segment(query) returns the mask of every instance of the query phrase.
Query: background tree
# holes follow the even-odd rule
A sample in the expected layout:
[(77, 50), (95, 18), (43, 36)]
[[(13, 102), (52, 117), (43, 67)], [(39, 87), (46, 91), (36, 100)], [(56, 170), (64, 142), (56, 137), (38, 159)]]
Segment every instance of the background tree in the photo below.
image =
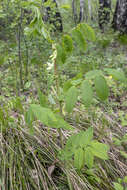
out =
[(127, 0), (117, 0), (115, 11), (113, 19), (113, 28), (116, 30), (118, 30), (122, 32), (123, 33), (127, 33)]
[[(47, 21), (45, 22), (49, 21), (49, 23), (53, 25), (53, 27), (54, 31), (59, 30), (57, 31), (62, 32), (63, 30), (62, 18), (60, 13), (58, 9), (58, 5), (56, 1), (57, 0), (52, 0), (51, 3), (48, 3), (52, 5), (51, 6), (47, 5), (49, 6), (46, 6), (46, 11), (44, 17), (44, 21)], [(46, 0), (44, 0), (44, 3), (49, 2)], [(52, 7), (55, 9), (50, 8)]]
[(78, 17), (77, 12), (76, 0), (72, 0), (72, 9), (73, 15), (73, 19), (76, 25)]
[(104, 30), (105, 25), (110, 22), (110, 16), (111, 4), (111, 0), (99, 0), (99, 6), (98, 17), (99, 25), (100, 29)]
[(80, 0), (80, 11), (79, 18), (79, 22), (82, 22), (84, 19), (84, 0)]

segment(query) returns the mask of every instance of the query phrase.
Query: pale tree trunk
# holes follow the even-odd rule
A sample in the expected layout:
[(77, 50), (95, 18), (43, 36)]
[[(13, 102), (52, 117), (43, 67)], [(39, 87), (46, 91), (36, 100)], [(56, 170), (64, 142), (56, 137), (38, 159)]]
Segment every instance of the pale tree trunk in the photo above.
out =
[(111, 0), (99, 0), (99, 6), (98, 17), (99, 25), (100, 29), (104, 31), (105, 25), (107, 28), (107, 24), (110, 23), (110, 18), (111, 4)]
[(119, 31), (123, 33), (127, 33), (127, 0), (117, 0), (116, 7), (113, 19), (113, 27), (114, 29)]
[(83, 22), (84, 18), (84, 0), (80, 0), (80, 9), (79, 22)]
[(90, 20), (92, 20), (92, 7), (91, 0), (88, 0), (88, 4), (89, 16)]
[(76, 0), (72, 0), (72, 4), (73, 18), (76, 26), (78, 17), (77, 15), (77, 11), (76, 4)]

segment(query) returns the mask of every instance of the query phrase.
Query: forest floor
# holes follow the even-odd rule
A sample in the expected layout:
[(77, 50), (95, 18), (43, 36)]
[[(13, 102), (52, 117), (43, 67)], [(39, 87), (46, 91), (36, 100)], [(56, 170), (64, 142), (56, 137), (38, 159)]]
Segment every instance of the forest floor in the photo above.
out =
[[(79, 173), (73, 165), (71, 161), (67, 165), (57, 157), (61, 149), (59, 133), (55, 128), (47, 128), (39, 121), (34, 121), (30, 124), (33, 127), (28, 127), (26, 120), (26, 112), (31, 104), (40, 104), (40, 99), (38, 89), (39, 88), (41, 92), (45, 92), (49, 87), (51, 90), (51, 94), (47, 94), (49, 103), (55, 110), (57, 113), (56, 104), (55, 93), (52, 80), (52, 71), (47, 71), (44, 78), (44, 68), (41, 68), (41, 64), (37, 66), (33, 64), (29, 67), (29, 71), (28, 81), (25, 83), (24, 90), (20, 90), (19, 85), (20, 85), (18, 69), (14, 62), (9, 63), (5, 57), (4, 64), (0, 64), (0, 124), (1, 128), (0, 137), (1, 144), (0, 145), (0, 159), (1, 163), (0, 170), (0, 189), (4, 190), (28, 190), (43, 190), (96, 190), (127, 190), (127, 83), (114, 82), (113, 78), (111, 76), (107, 77), (107, 82), (110, 88), (110, 95), (108, 101), (104, 102), (99, 102), (98, 99), (94, 99), (93, 105), (88, 109), (80, 105), (80, 102), (76, 103), (73, 113), (65, 115), (65, 119), (74, 129), (75, 133), (86, 130), (92, 125), (94, 129), (94, 139), (106, 144), (111, 148), (108, 153), (109, 159), (104, 161), (98, 158), (95, 158), (93, 167), (89, 169), (85, 165)], [(127, 46), (114, 41), (111, 44), (109, 38), (102, 35), (95, 46), (90, 46), (87, 53), (83, 56), (82, 60), (86, 65), (85, 69), (89, 71), (93, 66), (93, 62), (95, 69), (111, 68), (122, 69), (127, 77)], [(67, 72), (67, 77), (77, 75), (78, 71), (84, 69), (84, 64), (76, 65), (72, 62), (71, 69), (70, 66), (65, 66), (65, 73), (62, 77), (63, 81)], [(68, 138), (73, 132), (63, 130), (62, 132), (65, 144)], [(76, 59), (78, 60), (80, 55), (77, 55)]]

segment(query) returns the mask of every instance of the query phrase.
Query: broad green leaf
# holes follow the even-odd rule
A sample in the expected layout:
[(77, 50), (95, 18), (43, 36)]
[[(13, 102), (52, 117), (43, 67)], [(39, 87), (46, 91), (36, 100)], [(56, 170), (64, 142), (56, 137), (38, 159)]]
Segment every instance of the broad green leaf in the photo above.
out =
[(126, 160), (127, 158), (127, 153), (123, 151), (120, 151), (121, 156), (123, 156)]
[(63, 91), (66, 92), (68, 91), (71, 86), (72, 88), (72, 84), (71, 80), (69, 80), (64, 83)]
[(85, 74), (85, 78), (88, 79), (93, 79), (99, 75), (102, 75), (102, 71), (100, 70), (94, 70), (90, 71)]
[(82, 79), (83, 75), (81, 72), (79, 73), (74, 77), (71, 79), (74, 80)]
[(72, 30), (72, 37), (75, 41), (79, 47), (81, 49), (79, 50), (86, 51), (87, 47), (87, 43), (84, 37), (80, 31), (76, 28)]
[(79, 133), (77, 134), (71, 135), (67, 141), (66, 146), (66, 148), (72, 150), (70, 151), (75, 151), (75, 149), (79, 148), (80, 144), (79, 142), (79, 138), (80, 134)]
[(113, 79), (123, 82), (127, 81), (127, 77), (126, 79), (124, 72), (121, 70), (112, 69), (108, 68), (110, 69), (105, 69), (106, 72), (110, 75), (111, 75)]
[(93, 141), (91, 144), (91, 150), (94, 156), (98, 157), (104, 160), (107, 160), (108, 158), (108, 154), (107, 153), (109, 149), (108, 145), (97, 142), (98, 141)]
[(25, 120), (28, 125), (31, 126), (31, 125), (34, 120), (34, 118), (35, 118), (31, 108), (29, 108), (27, 112), (25, 114)]
[(71, 160), (72, 160), (72, 157), (74, 153), (71, 151), (67, 149), (64, 149), (60, 150), (58, 154), (58, 158), (63, 161), (64, 160), (68, 160), (66, 161)]
[(127, 183), (127, 176), (125, 176), (123, 180), (124, 183)]
[(86, 80), (82, 82), (81, 89), (81, 95), (82, 101), (86, 107), (89, 107), (91, 105), (93, 97), (93, 90), (91, 85), (89, 81)]
[(79, 28), (81, 33), (86, 37), (84, 38), (90, 41), (95, 41), (95, 35), (94, 31), (89, 25), (85, 23), (82, 23), (78, 25), (78, 29)]
[(44, 125), (55, 127), (56, 127), (57, 121), (57, 120), (54, 114), (49, 108), (41, 107), (40, 105), (32, 104), (30, 107), (33, 113), (37, 119), (41, 121)]
[(113, 183), (114, 185), (115, 190), (124, 190), (124, 189), (121, 184), (113, 182), (115, 183)]
[(47, 102), (47, 97), (42, 93), (40, 89), (38, 89), (38, 94), (39, 102), (42, 107), (47, 107), (48, 101)]
[(94, 84), (95, 82), (95, 87), (97, 96), (102, 100), (103, 100), (103, 101), (107, 99), (109, 94), (109, 89), (106, 81), (104, 77), (100, 75), (96, 77), (95, 76)]
[(79, 145), (83, 148), (90, 144), (92, 140), (93, 136), (93, 128), (92, 127), (88, 128), (86, 131), (82, 131), (79, 133), (79, 137), (78, 141)]
[(84, 162), (84, 152), (82, 148), (79, 148), (75, 151), (74, 156), (74, 166), (79, 170), (81, 170), (83, 166)]
[(73, 49), (73, 43), (72, 38), (68, 35), (64, 35), (62, 39), (62, 44), (64, 49), (65, 47), (65, 51), (68, 53), (71, 53)]
[(78, 95), (78, 91), (76, 87), (73, 86), (67, 91), (65, 100), (66, 108), (66, 109), (68, 113), (72, 112), (73, 109), (77, 100)]
[(83, 79), (76, 79), (78, 80), (73, 80), (71, 81), (72, 85), (77, 86), (81, 84), (82, 80)]
[(88, 128), (86, 131), (82, 131), (76, 134), (71, 136), (67, 141), (66, 146), (69, 147), (74, 147), (75, 150), (75, 148), (77, 149), (79, 147), (85, 148), (86, 146), (90, 144), (93, 137), (93, 128), (92, 127)]
[(66, 60), (67, 56), (65, 50), (60, 43), (60, 45), (57, 44), (56, 46), (57, 52), (57, 56), (56, 61), (58, 64), (62, 64), (60, 63), (64, 64)]
[(87, 147), (85, 150), (85, 163), (89, 169), (93, 167), (94, 156), (92, 152), (90, 147)]
[(56, 128), (62, 128), (68, 130), (73, 130), (73, 129), (62, 117), (58, 115), (53, 113), (51, 109), (43, 107), (39, 106), (41, 105), (32, 104), (30, 107), (30, 111), (31, 110), (33, 115), (45, 125), (49, 127)]
[(57, 120), (56, 128), (61, 128), (67, 130), (73, 130), (75, 129), (60, 116), (61, 115), (55, 114), (55, 116)]

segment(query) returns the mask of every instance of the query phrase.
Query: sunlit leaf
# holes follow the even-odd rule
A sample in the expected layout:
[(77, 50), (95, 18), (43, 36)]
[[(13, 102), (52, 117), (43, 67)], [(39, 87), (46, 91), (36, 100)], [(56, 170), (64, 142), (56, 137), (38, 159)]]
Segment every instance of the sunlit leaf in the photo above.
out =
[(87, 47), (87, 44), (85, 39), (81, 32), (76, 28), (72, 30), (72, 37), (79, 47), (81, 51), (86, 51)]
[(84, 160), (84, 152), (82, 148), (79, 148), (75, 151), (74, 156), (74, 166), (79, 170), (81, 170), (82, 166), (83, 168)]
[(106, 81), (104, 77), (100, 75), (94, 78), (96, 79), (94, 80), (96, 93), (99, 98), (104, 101), (105, 100), (108, 98), (109, 94), (109, 89)]
[(94, 141), (91, 143), (91, 150), (94, 156), (98, 157), (104, 160), (107, 160), (108, 158), (108, 154), (107, 153), (109, 149), (108, 145)]
[(85, 164), (86, 164), (88, 168), (92, 168), (93, 166), (94, 156), (92, 152), (90, 147), (87, 147), (85, 150)]
[(93, 97), (93, 90), (91, 85), (89, 81), (86, 80), (82, 82), (81, 89), (81, 95), (82, 101), (86, 107), (89, 107), (91, 105)]
[(72, 112), (73, 109), (77, 100), (78, 95), (78, 91), (76, 87), (73, 86), (67, 91), (65, 99), (66, 110), (68, 113)]

